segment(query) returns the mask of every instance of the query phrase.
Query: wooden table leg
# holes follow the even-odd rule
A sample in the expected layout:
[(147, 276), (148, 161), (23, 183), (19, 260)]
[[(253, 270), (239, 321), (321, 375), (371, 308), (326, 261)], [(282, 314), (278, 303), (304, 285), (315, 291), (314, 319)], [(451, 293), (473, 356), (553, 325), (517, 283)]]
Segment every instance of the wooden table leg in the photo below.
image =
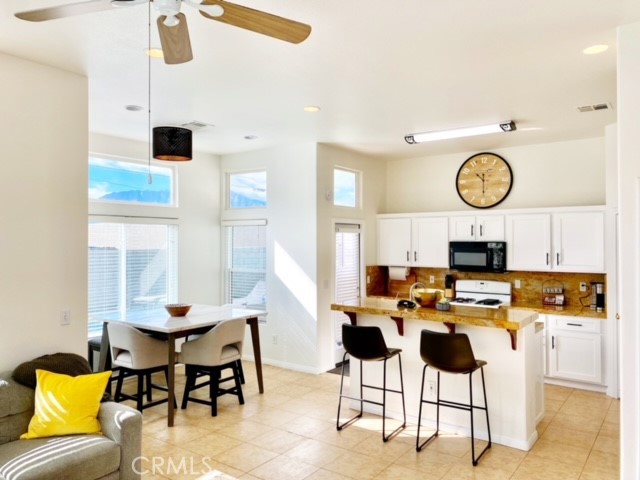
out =
[(168, 426), (170, 427), (174, 425), (174, 421), (175, 407), (174, 403), (175, 391), (175, 333), (168, 333), (168, 377), (167, 381), (168, 393), (168, 397), (167, 401), (168, 407), (167, 411), (168, 413)]
[(258, 318), (256, 317), (252, 317), (245, 320), (250, 327), (254, 357), (259, 389), (260, 394), (264, 393), (263, 377), (262, 372), (261, 352), (259, 335)]

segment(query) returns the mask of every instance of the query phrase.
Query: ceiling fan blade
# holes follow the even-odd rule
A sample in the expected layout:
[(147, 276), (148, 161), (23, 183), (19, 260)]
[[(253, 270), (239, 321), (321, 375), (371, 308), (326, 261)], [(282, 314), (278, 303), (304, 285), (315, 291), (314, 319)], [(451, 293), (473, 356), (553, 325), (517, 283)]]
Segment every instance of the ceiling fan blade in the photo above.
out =
[(24, 20), (36, 22), (43, 21), (90, 13), (113, 9), (110, 0), (90, 0), (90, 1), (74, 3), (63, 5), (15, 13), (15, 17)]
[(216, 5), (224, 8), (224, 13), (220, 16), (213, 16), (200, 9), (200, 13), (207, 18), (252, 31), (295, 44), (302, 42), (308, 37), (311, 31), (311, 26), (295, 21), (239, 5), (220, 0), (204, 0), (201, 5), (207, 6)]
[(162, 49), (163, 50), (164, 60), (166, 64), (176, 64), (185, 63), (191, 61), (193, 57), (187, 23), (186, 17), (183, 13), (179, 13), (175, 16), (180, 20), (176, 26), (168, 27), (163, 23), (167, 16), (162, 15), (158, 17), (157, 22)]

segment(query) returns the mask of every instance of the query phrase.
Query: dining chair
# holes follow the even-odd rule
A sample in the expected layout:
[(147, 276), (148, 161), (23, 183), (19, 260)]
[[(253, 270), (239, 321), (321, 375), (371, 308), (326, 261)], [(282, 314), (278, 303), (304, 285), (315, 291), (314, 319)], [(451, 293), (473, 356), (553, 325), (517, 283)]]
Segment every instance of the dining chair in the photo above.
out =
[[(222, 395), (227, 394), (237, 395), (240, 404), (244, 405), (244, 399), (241, 384), (242, 377), (240, 365), (246, 327), (246, 319), (224, 320), (208, 332), (194, 339), (183, 343), (179, 357), (179, 361), (185, 365), (186, 383), (181, 408), (186, 409), (189, 401), (211, 406), (211, 416), (217, 416), (217, 398)], [(193, 391), (209, 385), (209, 400), (202, 399), (191, 395)], [(221, 384), (233, 380), (234, 385), (224, 389)], [(222, 372), (228, 369), (232, 370), (229, 376), (223, 377)], [(209, 380), (197, 383), (198, 378), (208, 376)]]
[[(132, 400), (136, 401), (136, 407), (140, 412), (144, 409), (167, 402), (167, 397), (153, 402), (152, 393), (153, 389), (168, 391), (168, 387), (152, 383), (152, 374), (158, 372), (164, 372), (165, 378), (168, 382), (167, 350), (168, 346), (166, 341), (150, 336), (131, 326), (123, 323), (110, 322), (107, 326), (112, 357), (112, 364), (120, 368), (114, 397), (114, 401)], [(137, 389), (136, 394), (126, 394), (122, 392), (123, 380), (132, 376), (137, 376)], [(142, 401), (146, 395), (147, 402)]]

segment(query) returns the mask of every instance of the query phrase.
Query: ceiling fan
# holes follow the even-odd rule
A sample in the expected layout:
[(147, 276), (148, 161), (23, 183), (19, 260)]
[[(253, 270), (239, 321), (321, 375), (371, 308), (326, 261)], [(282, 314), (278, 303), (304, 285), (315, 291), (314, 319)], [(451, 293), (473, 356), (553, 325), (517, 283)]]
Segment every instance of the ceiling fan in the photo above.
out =
[[(311, 32), (311, 26), (296, 21), (221, 0), (151, 0), (154, 4), (155, 10), (159, 15), (157, 22), (165, 63), (170, 64), (184, 63), (193, 59), (186, 18), (180, 11), (181, 4), (185, 3), (199, 10), (203, 17), (269, 36), (277, 39), (296, 44), (305, 40)], [(37, 22), (102, 11), (116, 7), (131, 6), (145, 3), (149, 0), (90, 0), (81, 2), (15, 13), (18, 19)]]

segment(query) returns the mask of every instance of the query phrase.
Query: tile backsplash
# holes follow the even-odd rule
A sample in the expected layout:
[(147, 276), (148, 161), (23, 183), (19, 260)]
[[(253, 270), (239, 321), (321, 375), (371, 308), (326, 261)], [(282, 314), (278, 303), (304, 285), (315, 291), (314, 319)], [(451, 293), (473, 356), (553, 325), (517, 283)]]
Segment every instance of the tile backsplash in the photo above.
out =
[[(508, 282), (512, 283), (512, 304), (518, 306), (541, 306), (543, 302), (543, 287), (558, 287), (563, 288), (566, 306), (582, 306), (589, 305), (591, 300), (591, 282), (598, 282), (605, 283), (606, 292), (606, 274), (580, 273), (533, 272), (509, 272), (501, 274), (489, 273), (477, 273), (452, 271), (448, 269), (422, 268), (412, 268), (406, 281), (389, 280), (388, 267), (378, 266), (367, 266), (366, 272), (368, 281), (367, 286), (367, 296), (389, 296), (408, 297), (410, 285), (417, 281), (422, 283), (429, 288), (444, 289), (444, 278), (446, 274), (451, 274), (456, 279), (478, 279)], [(583, 282), (587, 284), (587, 292), (581, 292), (579, 285)], [(515, 288), (516, 279), (520, 281), (520, 288)], [(429, 282), (433, 275), (434, 283)]]

